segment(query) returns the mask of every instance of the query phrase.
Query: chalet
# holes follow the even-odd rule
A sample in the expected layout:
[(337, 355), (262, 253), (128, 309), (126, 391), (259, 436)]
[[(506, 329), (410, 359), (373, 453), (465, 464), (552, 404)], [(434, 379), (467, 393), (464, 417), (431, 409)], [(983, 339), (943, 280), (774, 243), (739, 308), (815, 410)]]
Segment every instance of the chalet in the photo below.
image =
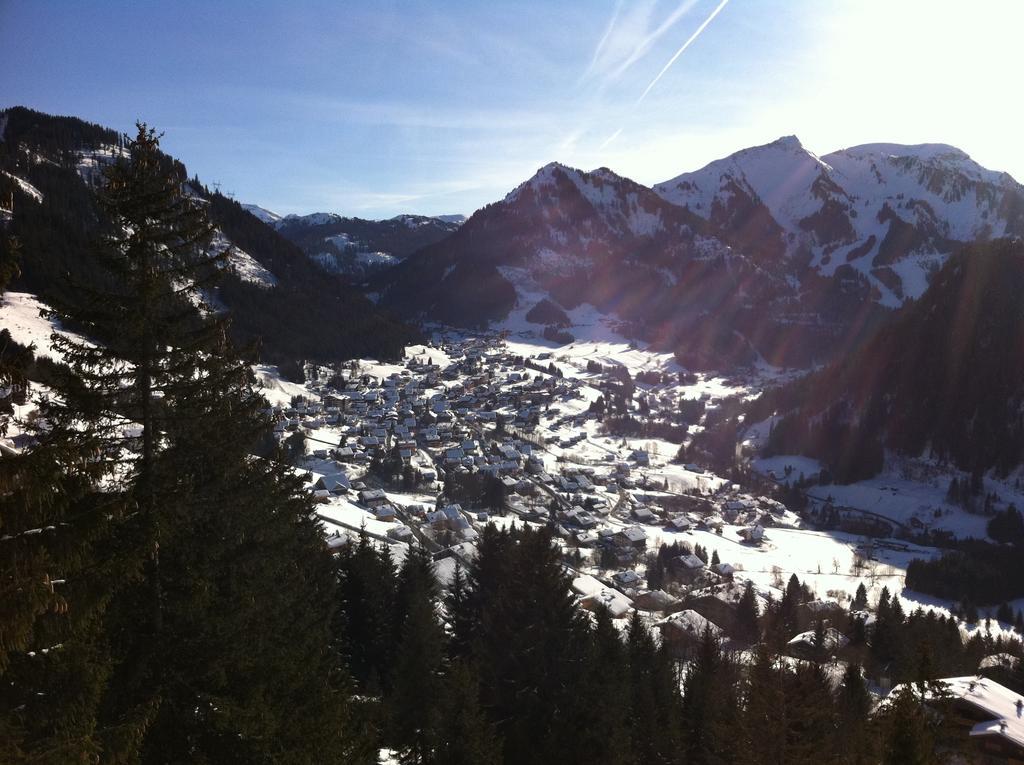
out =
[(724, 579), (731, 579), (735, 572), (735, 568), (727, 563), (721, 562), (711, 566), (710, 570)]
[(821, 630), (820, 639), (815, 630), (800, 633), (787, 642), (786, 652), (795, 657), (810, 660), (821, 660), (834, 655), (848, 644), (849, 640), (841, 633), (832, 627)]
[(397, 516), (396, 508), (389, 502), (379, 504), (375, 505), (371, 510), (378, 521), (387, 522), (392, 522), (396, 520)]
[(683, 515), (670, 517), (666, 524), (666, 529), (676, 532), (689, 532), (693, 525), (689, 518)]
[(694, 554), (684, 554), (668, 560), (668, 567), (675, 579), (686, 584), (692, 584), (698, 580), (704, 573), (705, 569), (705, 562)]
[[(944, 727), (967, 740), (972, 762), (989, 763), (1024, 763), (1024, 698), (1019, 694), (987, 678), (967, 676), (937, 680), (943, 687), (942, 697), (938, 699), (932, 691), (926, 693), (925, 701), (943, 719)], [(901, 691), (902, 686), (896, 686), (888, 698)]]
[(619, 587), (623, 589), (631, 589), (642, 585), (642, 579), (634, 570), (628, 569), (618, 572), (612, 576), (613, 582)]
[[(738, 606), (745, 590), (745, 584), (731, 581), (713, 585), (691, 593), (687, 599), (688, 606), (720, 626), (730, 635), (735, 634), (738, 628)], [(754, 596), (759, 615), (764, 614), (767, 607), (767, 600), (755, 591)]]
[(398, 525), (387, 531), (387, 537), (390, 539), (401, 542), (409, 542), (415, 537), (412, 531), (409, 527), (402, 525)]
[(836, 601), (815, 599), (805, 601), (797, 606), (796, 612), (800, 624), (811, 625), (820, 621), (827, 625), (831, 623), (842, 623), (846, 616), (845, 610)]
[(590, 575), (580, 575), (573, 580), (572, 589), (578, 595), (580, 606), (588, 610), (595, 611), (603, 609), (608, 611), (612, 618), (623, 618), (628, 614), (633, 605), (630, 598), (618, 591), (604, 586), (600, 581)]
[(351, 542), (350, 541), (348, 536), (336, 531), (335, 533), (326, 539), (326, 547), (333, 553), (338, 553)]
[(659, 520), (658, 516), (651, 510), (646, 507), (639, 507), (633, 510), (633, 516), (638, 522), (650, 525), (657, 523)]
[(746, 527), (741, 529), (737, 532), (739, 537), (749, 544), (756, 545), (760, 545), (764, 540), (764, 527), (759, 524)]
[(650, 464), (650, 460), (648, 452), (641, 450), (635, 450), (631, 453), (630, 457), (638, 466), (647, 466)]
[(319, 478), (314, 485), (314, 490), (319, 491), (325, 491), (330, 494), (337, 495), (347, 493), (351, 486), (348, 476), (344, 473), (335, 473), (337, 474), (326, 475)]
[(706, 632), (717, 638), (721, 637), (723, 632), (721, 628), (697, 612), (687, 609), (673, 614), (654, 624), (661, 632), (663, 642), (677, 653), (686, 653), (693, 649), (700, 641)]
[(593, 531), (580, 531), (575, 536), (576, 543), (581, 547), (592, 547), (598, 543), (599, 538), (597, 533)]
[(637, 609), (652, 612), (667, 612), (675, 608), (680, 602), (678, 599), (661, 590), (651, 590), (637, 595), (634, 599), (634, 604)]
[(615, 544), (620, 547), (625, 547), (634, 548), (640, 550), (646, 549), (647, 537), (646, 532), (638, 526), (631, 526), (615, 533), (613, 539)]
[(385, 492), (380, 489), (365, 489), (358, 492), (359, 502), (366, 507), (373, 508), (388, 501)]
[(564, 514), (564, 518), (565, 522), (583, 529), (591, 529), (597, 526), (597, 520), (588, 512), (579, 506), (574, 506)]

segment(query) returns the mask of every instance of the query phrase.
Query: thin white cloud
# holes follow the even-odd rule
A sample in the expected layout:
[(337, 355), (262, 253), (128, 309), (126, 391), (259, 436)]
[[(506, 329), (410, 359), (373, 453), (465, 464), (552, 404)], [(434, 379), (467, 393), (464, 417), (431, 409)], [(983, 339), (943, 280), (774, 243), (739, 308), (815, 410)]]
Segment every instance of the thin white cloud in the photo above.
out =
[(719, 4), (670, 59), (650, 83), (635, 103), (640, 104), (655, 85), (682, 54), (701, 34), (727, 4), (729, 0), (722, 0)]

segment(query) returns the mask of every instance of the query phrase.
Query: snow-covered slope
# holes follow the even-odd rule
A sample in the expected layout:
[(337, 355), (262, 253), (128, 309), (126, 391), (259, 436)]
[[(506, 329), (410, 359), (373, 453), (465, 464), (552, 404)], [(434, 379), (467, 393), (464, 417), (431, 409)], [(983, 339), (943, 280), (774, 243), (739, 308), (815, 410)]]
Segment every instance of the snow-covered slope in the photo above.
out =
[(230, 241), (221, 231), (217, 229), (212, 244), (213, 249), (217, 251), (228, 250), (228, 265), (240, 279), (266, 288), (275, 287), (278, 283), (277, 278), (251, 255)]
[(806, 150), (795, 136), (787, 136), (767, 145), (745, 149), (723, 159), (717, 160), (698, 171), (684, 174), (670, 181), (655, 186), (655, 191), (668, 201), (689, 208), (706, 219), (715, 219), (741, 194), (766, 207), (776, 221), (789, 231), (798, 231), (797, 222), (814, 213), (821, 206), (815, 190), (831, 169), (812, 153)]
[(443, 215), (434, 216), (436, 219), (445, 223), (450, 223), (460, 225), (466, 221), (467, 217), (462, 214), (445, 214)]
[(291, 214), (276, 219), (272, 224), (279, 230), (292, 227), (298, 227), (321, 226), (340, 220), (342, 217), (334, 213), (324, 212), (317, 212), (303, 215)]
[(242, 204), (243, 208), (262, 221), (270, 225), (274, 225), (277, 221), (281, 220), (281, 216), (271, 211), (254, 204)]
[[(783, 294), (792, 295), (791, 288), (720, 239), (703, 219), (661, 198), (650, 189), (604, 168), (587, 172), (551, 162), (506, 195), (503, 200), (479, 210), (452, 236), (412, 256), (395, 268), (382, 288), (382, 303), (396, 311), (466, 325), (505, 320), (514, 309), (530, 309), (537, 301), (549, 298), (568, 311), (586, 303), (633, 326), (633, 331), (659, 337), (666, 347), (675, 347), (683, 335), (706, 359), (719, 350), (725, 360), (744, 344), (717, 324)], [(715, 319), (703, 322), (715, 337), (708, 337), (694, 323), (710, 315)]]
[(28, 196), (37, 202), (43, 202), (43, 195), (37, 188), (27, 181), (13, 174), (6, 171), (2, 171), (3, 175), (12, 180), (20, 191)]
[(800, 281), (807, 266), (824, 277), (846, 277), (852, 269), (871, 286), (876, 300), (892, 308), (923, 293), (929, 278), (949, 254), (967, 242), (1024, 233), (1024, 188), (1007, 174), (984, 169), (961, 150), (942, 144), (867, 144), (817, 157), (790, 135), (767, 145), (746, 149), (653, 187), (665, 199), (701, 216), (763, 262), (789, 271)]
[(289, 215), (272, 224), (281, 234), (296, 244), (319, 266), (330, 273), (343, 274), (355, 279), (362, 279), (391, 267), (413, 252), (448, 236), (459, 228), (459, 223), (443, 221), (437, 218), (415, 215), (401, 215), (385, 220), (369, 220), (357, 218), (347, 218), (331, 213), (316, 213), (304, 216)]

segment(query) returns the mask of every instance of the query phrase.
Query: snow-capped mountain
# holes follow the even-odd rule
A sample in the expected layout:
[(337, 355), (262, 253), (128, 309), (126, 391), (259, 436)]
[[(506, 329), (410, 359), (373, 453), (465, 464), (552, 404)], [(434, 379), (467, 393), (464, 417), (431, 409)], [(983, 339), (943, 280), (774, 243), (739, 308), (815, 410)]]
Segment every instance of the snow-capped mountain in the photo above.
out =
[(723, 362), (761, 357), (778, 364), (805, 364), (851, 348), (903, 301), (923, 295), (930, 275), (967, 242), (1024, 233), (1024, 189), (1008, 175), (984, 169), (962, 152), (949, 146), (873, 144), (817, 157), (792, 136), (766, 145), (747, 149), (650, 189), (603, 168), (588, 173), (551, 162), (501, 200), (478, 211), (456, 233), (412, 256), (379, 284), (383, 302), (398, 312), (459, 323), (501, 320), (524, 301), (550, 297), (566, 309), (587, 302), (632, 324), (638, 334), (670, 346), (684, 358), (711, 361), (715, 351)]
[(788, 136), (766, 145), (746, 149), (653, 187), (666, 200), (686, 208), (708, 221), (765, 265), (803, 279), (807, 267), (824, 277), (848, 274), (847, 264), (871, 286), (877, 301), (892, 308), (923, 293), (929, 277), (950, 254), (968, 242), (1024, 233), (1024, 188), (1007, 174), (984, 169), (959, 149), (941, 144), (866, 144), (818, 157), (803, 147), (796, 137)]
[(250, 213), (265, 223), (273, 226), (277, 221), (281, 220), (281, 216), (271, 211), (254, 204), (242, 204), (243, 209)]
[(721, 332), (722, 323), (703, 322), (712, 335), (697, 327), (701, 317), (714, 314), (743, 326), (753, 306), (796, 294), (786, 281), (776, 278), (718, 236), (705, 220), (681, 207), (667, 202), (648, 188), (604, 168), (588, 172), (553, 163), (542, 168), (503, 199), (476, 212), (456, 233), (408, 258), (381, 279), (381, 302), (397, 312), (467, 325), (503, 319), (516, 306), (527, 308), (548, 297), (567, 309), (588, 303), (629, 323), (637, 334), (657, 334), (666, 346), (677, 347), (684, 335), (688, 346), (701, 346), (708, 357), (716, 350), (725, 358), (735, 356), (739, 346), (750, 352), (742, 333)]
[(361, 279), (391, 267), (416, 250), (440, 240), (457, 230), (460, 224), (431, 217), (407, 214), (380, 221), (345, 217), (332, 213), (315, 213), (307, 215), (288, 215), (271, 224), (284, 236), (296, 244), (321, 268), (331, 273), (342, 274), (355, 279)]
[(434, 216), (436, 219), (446, 223), (450, 223), (460, 225), (466, 221), (467, 217), (462, 214), (446, 214)]

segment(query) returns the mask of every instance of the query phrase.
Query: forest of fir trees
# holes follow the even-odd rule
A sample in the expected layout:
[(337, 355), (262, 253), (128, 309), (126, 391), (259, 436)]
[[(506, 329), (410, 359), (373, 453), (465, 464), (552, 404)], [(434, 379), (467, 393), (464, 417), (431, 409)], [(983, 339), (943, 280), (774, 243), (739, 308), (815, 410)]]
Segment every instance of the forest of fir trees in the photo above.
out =
[[(820, 663), (784, 660), (780, 649), (798, 625), (794, 610), (807, 593), (793, 577), (783, 599), (761, 615), (749, 592), (745, 654), (729, 652), (708, 632), (688, 656), (672, 655), (637, 614), (622, 629), (605, 613), (578, 609), (561, 553), (547, 530), (485, 528), (474, 561), (442, 592), (429, 555), (412, 545), (400, 565), (364, 535), (333, 555), (325, 547), (310, 499), (270, 437), (265, 407), (244, 354), (229, 344), (226, 317), (199, 309), (227, 254), (211, 249), (212, 229), (203, 206), (182, 192), (182, 179), (159, 160), (158, 135), (141, 124), (126, 159), (109, 167), (100, 200), (113, 224), (88, 254), (105, 272), (100, 287), (72, 285), (52, 316), (77, 334), (52, 338), (64, 366), (51, 375), (29, 424), (2, 419), (3, 428), (28, 428), (29, 447), (0, 457), (0, 763), (375, 763), (380, 749), (390, 749), (400, 763), (467, 765), (562, 763), (567, 765), (933, 763), (937, 748), (955, 747), (920, 703), (932, 677), (989, 646), (970, 646), (945, 622), (923, 614), (904, 615), (887, 593), (878, 605), (878, 627), (836, 685)], [(878, 708), (868, 693), (861, 664), (882, 666), (909, 684), (896, 698)], [(0, 348), (0, 385), (18, 383), (31, 365), (31, 352)], [(0, 288), (18, 269), (11, 258), (0, 265)]]

